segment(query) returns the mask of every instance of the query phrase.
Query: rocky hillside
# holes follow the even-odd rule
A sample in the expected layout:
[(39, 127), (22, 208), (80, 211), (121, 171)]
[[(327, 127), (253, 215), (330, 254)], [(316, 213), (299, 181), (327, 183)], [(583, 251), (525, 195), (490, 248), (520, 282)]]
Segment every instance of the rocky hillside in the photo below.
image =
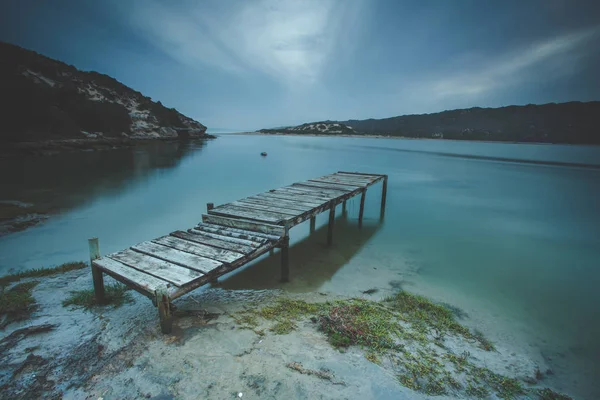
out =
[(134, 139), (204, 137), (206, 129), (204, 125), (180, 113), (175, 108), (168, 108), (106, 75), (95, 72), (85, 72), (64, 63), (7, 43), (0, 42), (0, 109), (2, 113), (2, 121), (0, 127), (0, 143), (30, 142), (63, 139), (107, 138)]
[(326, 126), (327, 127), (342, 126), (356, 134), (394, 136), (402, 137), (468, 140), (588, 144), (600, 144), (600, 102), (585, 102), (553, 103), (541, 105), (512, 106), (497, 108), (474, 108), (453, 110), (430, 114), (400, 116), (383, 119), (336, 121), (306, 124), (290, 128), (270, 130), (261, 130), (261, 132), (342, 134), (333, 129), (316, 131), (304, 127)]
[(281, 133), (288, 134), (305, 134), (328, 135), (354, 135), (358, 133), (351, 127), (341, 123), (321, 122), (317, 122), (304, 124), (294, 127), (288, 127), (273, 129), (263, 129), (258, 132), (262, 133), (273, 134)]

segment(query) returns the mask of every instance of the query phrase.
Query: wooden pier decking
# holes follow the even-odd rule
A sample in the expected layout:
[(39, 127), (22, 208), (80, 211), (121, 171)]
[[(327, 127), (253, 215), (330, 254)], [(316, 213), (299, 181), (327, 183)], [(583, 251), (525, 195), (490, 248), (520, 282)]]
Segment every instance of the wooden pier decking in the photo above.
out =
[(101, 303), (105, 302), (103, 277), (105, 273), (150, 298), (158, 308), (162, 331), (169, 334), (172, 324), (170, 308), (171, 301), (240, 267), (275, 248), (281, 248), (281, 279), (286, 282), (289, 278), (288, 249), (289, 245), (289, 229), (310, 219), (310, 231), (314, 232), (316, 215), (329, 209), (328, 244), (332, 244), (336, 205), (341, 204), (345, 213), (347, 200), (361, 193), (358, 226), (362, 225), (367, 187), (383, 181), (380, 218), (384, 218), (387, 186), (387, 175), (352, 172), (339, 172), (332, 174), (283, 187), (215, 207), (210, 202), (207, 206), (207, 214), (202, 214), (202, 222), (187, 231), (176, 231), (156, 239), (140, 243), (124, 250), (100, 257), (97, 237), (89, 240), (91, 264), (96, 301)]

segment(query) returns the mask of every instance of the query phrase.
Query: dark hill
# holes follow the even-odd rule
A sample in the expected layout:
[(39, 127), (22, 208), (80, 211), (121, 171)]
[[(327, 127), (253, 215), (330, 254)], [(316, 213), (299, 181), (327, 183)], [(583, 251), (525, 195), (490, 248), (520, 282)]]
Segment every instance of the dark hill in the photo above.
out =
[(11, 44), (0, 42), (0, 110), (1, 116), (0, 143), (33, 142), (61, 139), (114, 138), (122, 139), (201, 137), (205, 135), (206, 127), (198, 122), (183, 115), (173, 108), (167, 108), (110, 77), (96, 72), (83, 72), (72, 66)]
[(497, 141), (514, 142), (534, 142), (584, 144), (600, 144), (600, 102), (594, 102), (583, 102), (553, 103), (541, 105), (511, 106), (496, 108), (479, 108), (461, 109), (429, 114), (400, 116), (382, 119), (376, 119), (320, 122), (279, 129), (265, 129), (260, 131), (266, 133), (287, 133), (300, 134), (307, 133), (330, 134), (349, 134), (348, 128), (343, 132), (334, 130), (324, 131), (307, 130), (306, 127), (323, 126), (345, 126), (354, 130), (354, 134), (395, 136), (399, 137)]

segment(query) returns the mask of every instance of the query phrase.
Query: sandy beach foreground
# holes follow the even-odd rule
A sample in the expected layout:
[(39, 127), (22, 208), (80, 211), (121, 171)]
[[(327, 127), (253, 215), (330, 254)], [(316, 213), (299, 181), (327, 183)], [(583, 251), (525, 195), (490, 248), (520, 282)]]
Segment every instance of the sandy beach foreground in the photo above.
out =
[[(155, 309), (145, 297), (129, 291), (129, 301), (119, 307), (108, 306), (86, 309), (62, 305), (72, 292), (90, 287), (91, 275), (87, 267), (39, 279), (22, 279), (19, 284), (38, 280), (32, 294), (38, 304), (30, 319), (7, 324), (0, 340), (2, 398), (129, 399), (265, 398), (392, 399), (476, 397), (544, 398), (544, 376), (551, 373), (546, 366), (515, 353), (507, 343), (490, 343), (453, 321), (460, 319), (460, 310), (454, 310), (454, 318), (442, 308), (406, 294), (406, 300), (415, 307), (390, 311), (384, 300), (393, 290), (360, 293), (353, 299), (322, 292), (291, 295), (278, 290), (224, 290), (218, 287), (191, 293), (178, 301), (173, 335), (161, 335)], [(352, 328), (350, 338), (357, 338), (355, 343), (322, 328), (347, 329), (335, 322), (346, 310), (356, 313), (366, 312), (367, 319)], [(402, 315), (393, 333), (378, 328), (394, 315)], [(386, 341), (388, 334), (395, 338), (393, 342)]]

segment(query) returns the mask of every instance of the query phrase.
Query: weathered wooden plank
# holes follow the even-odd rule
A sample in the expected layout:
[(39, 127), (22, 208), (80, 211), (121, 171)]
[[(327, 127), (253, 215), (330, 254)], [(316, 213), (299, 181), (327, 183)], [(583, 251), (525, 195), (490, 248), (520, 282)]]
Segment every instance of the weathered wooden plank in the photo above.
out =
[(311, 179), (308, 181), (314, 182), (325, 183), (329, 183), (339, 185), (343, 185), (357, 187), (365, 187), (369, 182), (364, 181), (366, 182), (357, 181), (342, 179), (334, 177), (323, 177), (319, 178)]
[(272, 199), (256, 198), (246, 198), (239, 200), (239, 202), (252, 204), (259, 205), (272, 208), (277, 208), (287, 210), (287, 211), (296, 213), (305, 211), (310, 209), (315, 206), (304, 205), (300, 205), (296, 203), (292, 202), (286, 203)]
[(272, 192), (268, 192), (255, 196), (258, 197), (272, 199), (282, 200), (299, 203), (316, 207), (321, 205), (325, 200), (321, 199), (301, 198), (298, 197), (296, 192), (290, 193), (291, 192), (273, 191)]
[(166, 236), (153, 240), (153, 242), (197, 255), (222, 262), (230, 263), (242, 257), (242, 253), (235, 252), (209, 246), (190, 241), (172, 236)]
[(343, 182), (338, 180), (321, 178), (318, 178), (309, 180), (311, 182), (321, 183), (325, 183), (333, 185), (347, 186), (351, 186), (355, 188), (362, 188), (366, 186), (366, 185), (361, 183), (347, 182)]
[[(353, 186), (362, 186), (362, 187), (366, 186), (372, 182), (372, 179), (355, 178), (337, 175), (330, 175), (324, 177), (316, 178), (316, 180), (321, 180), (346, 184)], [(309, 179), (312, 180), (314, 179)]]
[(293, 190), (300, 191), (304, 191), (310, 193), (321, 193), (322, 196), (327, 196), (331, 199), (337, 199), (350, 193), (358, 194), (363, 188), (361, 187), (354, 187), (352, 191), (346, 191), (342, 192), (335, 190), (330, 190), (322, 188), (297, 185), (299, 186), (292, 186)]
[(222, 241), (243, 245), (249, 246), (255, 248), (259, 247), (263, 244), (254, 241), (243, 239), (234, 238), (234, 237), (217, 234), (195, 229), (189, 229), (188, 232), (201, 236), (211, 238), (218, 239)]
[(338, 173), (333, 174), (326, 176), (328, 177), (334, 177), (340, 179), (350, 180), (358, 182), (364, 182), (371, 183), (380, 178), (381, 177), (375, 177), (359, 175), (350, 175)]
[(337, 179), (348, 181), (352, 180), (356, 182), (364, 182), (364, 186), (370, 186), (375, 184), (383, 180), (386, 176), (382, 175), (383, 176), (371, 177), (364, 177), (361, 175), (355, 175), (351, 176), (347, 175), (335, 174), (331, 175)]
[(213, 224), (209, 224), (201, 223), (194, 229), (201, 230), (206, 230), (209, 232), (216, 233), (224, 236), (228, 236), (241, 239), (252, 240), (257, 242), (272, 241), (278, 241), (281, 237), (276, 235), (266, 234), (266, 233), (250, 231), (237, 228), (227, 227), (222, 226)]
[(304, 181), (302, 182), (298, 182), (293, 184), (292, 186), (300, 186), (298, 185), (313, 187), (323, 188), (325, 189), (338, 191), (343, 192), (347, 192), (352, 191), (356, 188), (355, 187), (344, 185), (333, 184), (308, 181)]
[(132, 268), (112, 259), (107, 257), (103, 257), (93, 261), (93, 264), (109, 275), (145, 295), (152, 298), (156, 289), (160, 286), (171, 283), (155, 277)]
[(264, 197), (254, 196), (256, 197), (248, 197), (242, 201), (248, 201), (259, 202), (267, 204), (279, 204), (291, 210), (304, 211), (309, 210), (316, 207), (320, 205), (320, 204), (305, 203), (297, 200), (287, 200), (282, 198)]
[(236, 201), (226, 204), (231, 205), (237, 207), (246, 208), (256, 210), (261, 210), (293, 216), (297, 215), (299, 211), (291, 210), (287, 209), (283, 207), (274, 205), (270, 205), (258, 204), (250, 202), (246, 202), (239, 200), (241, 201)]
[(216, 278), (241, 267), (249, 262), (267, 252), (275, 246), (277, 242), (269, 242), (258, 248), (253, 252), (238, 260), (231, 264), (224, 264), (220, 267), (214, 270), (209, 274), (202, 277), (197, 280), (193, 281), (189, 284), (179, 288), (176, 292), (171, 295), (172, 299), (179, 297), (207, 283), (211, 280)]
[(203, 275), (201, 272), (176, 265), (154, 257), (153, 257), (129, 249), (108, 255), (108, 257), (124, 264), (139, 271), (146, 273), (176, 285), (181, 286)]
[(277, 224), (289, 218), (289, 215), (277, 214), (259, 210), (252, 210), (224, 205), (226, 206), (220, 206), (208, 212), (208, 215), (218, 215), (228, 217), (248, 219), (256, 221)]
[(245, 221), (241, 221), (234, 219), (203, 214), (202, 217), (202, 221), (211, 224), (226, 226), (233, 228), (242, 229), (249, 231), (253, 231), (265, 233), (270, 235), (281, 236), (285, 233), (285, 229), (283, 227), (275, 225)]
[(363, 173), (357, 172), (339, 171), (335, 174), (351, 175), (349, 176), (355, 175), (362, 176), (366, 176), (376, 178), (381, 178), (388, 175), (381, 174)]
[(297, 186), (293, 186), (285, 188), (284, 189), (289, 191), (293, 191), (295, 193), (299, 193), (303, 195), (314, 196), (318, 197), (326, 201), (329, 201), (338, 197), (339, 197), (348, 192), (342, 192), (320, 188), (299, 185)]
[(331, 193), (327, 194), (322, 191), (322, 189), (312, 188), (304, 186), (294, 186), (296, 187), (289, 186), (291, 187), (285, 187), (277, 190), (273, 193), (280, 193), (295, 197), (302, 201), (308, 200), (316, 202), (319, 202), (319, 205), (332, 199), (340, 195), (342, 193)]
[(181, 251), (175, 250), (175, 249), (151, 242), (144, 242), (131, 247), (132, 250), (149, 255), (185, 267), (199, 271), (205, 274), (222, 265), (223, 263), (218, 261)]
[(202, 244), (207, 245), (214, 247), (238, 252), (245, 254), (253, 252), (256, 248), (249, 245), (240, 244), (229, 241), (225, 241), (211, 237), (205, 236), (201, 236), (197, 234), (183, 231), (177, 231), (171, 233), (172, 236), (180, 238)]

